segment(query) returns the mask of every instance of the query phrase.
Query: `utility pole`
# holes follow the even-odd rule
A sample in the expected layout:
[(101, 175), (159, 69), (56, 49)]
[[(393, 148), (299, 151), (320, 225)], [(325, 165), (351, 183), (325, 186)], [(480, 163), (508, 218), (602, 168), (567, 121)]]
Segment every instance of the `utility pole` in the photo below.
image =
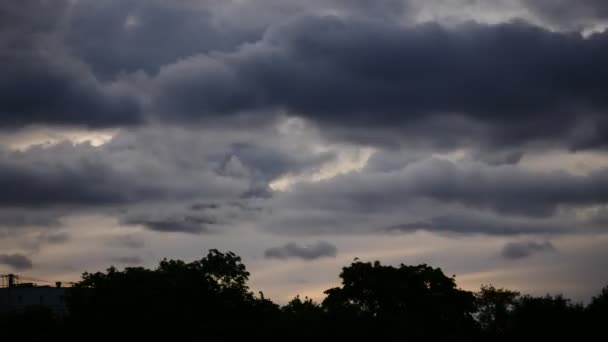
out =
[(13, 274), (8, 274), (8, 287), (11, 288), (15, 286), (17, 277)]

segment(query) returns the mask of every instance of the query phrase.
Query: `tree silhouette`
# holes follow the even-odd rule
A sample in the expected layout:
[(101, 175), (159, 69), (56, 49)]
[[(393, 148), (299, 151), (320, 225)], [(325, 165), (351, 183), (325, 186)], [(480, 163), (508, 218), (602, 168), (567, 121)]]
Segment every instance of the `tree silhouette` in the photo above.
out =
[(26, 308), (20, 312), (16, 312), (8, 314), (0, 314), (0, 332), (3, 340), (17, 339), (22, 340), (40, 340), (46, 338), (61, 337), (62, 322), (54, 317), (51, 309), (44, 306), (37, 305)]
[(477, 318), (484, 333), (492, 337), (502, 336), (508, 328), (509, 319), (510, 315), (514, 308), (520, 293), (515, 291), (511, 291), (503, 288), (498, 289), (491, 285), (482, 285), (480, 290), (476, 295)]
[(535, 297), (527, 295), (519, 298), (512, 313), (511, 321), (510, 334), (512, 338), (521, 338), (543, 340), (561, 340), (570, 339), (574, 340), (581, 337), (581, 329), (583, 321), (583, 306), (579, 304), (573, 304), (567, 299), (560, 295), (555, 296), (547, 295), (543, 297)]
[(445, 335), (456, 336), (472, 330), (475, 324), (472, 315), (475, 309), (473, 293), (457, 289), (454, 279), (444, 275), (441, 269), (425, 265), (407, 266), (402, 264), (398, 267), (380, 265), (378, 261), (373, 263), (356, 261), (341, 271), (342, 287), (326, 290), (327, 297), (323, 302), (323, 306), (331, 313), (361, 320), (372, 325), (388, 337), (403, 336), (405, 334), (412, 337)]
[(286, 305), (281, 309), (289, 316), (306, 319), (309, 318), (314, 318), (319, 316), (323, 314), (323, 310), (321, 306), (310, 298), (306, 297), (302, 300), (299, 295), (294, 298)]
[(601, 336), (605, 335), (605, 328), (608, 324), (608, 286), (604, 287), (599, 295), (593, 297), (591, 301), (587, 307), (585, 311), (585, 321), (587, 322), (588, 332), (590, 336)]
[(262, 294), (253, 295), (247, 284), (250, 275), (240, 257), (231, 252), (224, 253), (212, 249), (204, 258), (189, 263), (179, 260), (162, 260), (156, 268), (130, 267), (120, 270), (110, 266), (105, 272), (83, 273), (82, 280), (69, 289), (67, 299), (69, 316), (55, 317), (50, 309), (41, 306), (0, 314), (0, 327), (3, 337), (36, 339), (51, 338), (132, 338), (137, 340), (162, 337), (180, 340), (234, 339), (275, 340), (312, 338), (342, 340), (380, 340), (395, 341), (445, 338), (475, 340), (509, 341), (519, 339), (554, 340), (575, 339), (592, 340), (603, 335), (608, 315), (608, 286), (585, 308), (561, 296), (535, 297), (485, 284), (476, 295), (458, 288), (454, 278), (445, 276), (441, 269), (425, 265), (409, 266), (401, 264), (397, 267), (356, 260), (340, 272), (341, 286), (325, 290), (326, 298), (319, 304), (310, 299), (297, 296), (281, 308)]
[(287, 330), (287, 332), (292, 334), (296, 333), (299, 337), (312, 337), (330, 334), (330, 330), (327, 324), (327, 316), (322, 307), (311, 299), (306, 297), (303, 300), (299, 295), (294, 298), (286, 305), (282, 307), (282, 311), (284, 320), (284, 326)]
[(204, 328), (207, 334), (224, 334), (237, 321), (243, 329), (255, 329), (255, 323), (264, 317), (256, 314), (279, 310), (277, 306), (262, 298), (256, 298), (249, 290), (246, 284), (249, 274), (238, 256), (231, 252), (223, 253), (212, 249), (203, 259), (188, 263), (178, 260), (162, 260), (157, 269), (151, 270), (139, 267), (133, 267), (120, 271), (111, 266), (106, 272), (84, 273), (81, 281), (76, 284), (66, 299), (71, 315), (81, 327), (93, 327), (103, 325), (113, 326), (122, 330), (145, 330), (151, 326), (163, 327), (168, 331), (184, 332)]

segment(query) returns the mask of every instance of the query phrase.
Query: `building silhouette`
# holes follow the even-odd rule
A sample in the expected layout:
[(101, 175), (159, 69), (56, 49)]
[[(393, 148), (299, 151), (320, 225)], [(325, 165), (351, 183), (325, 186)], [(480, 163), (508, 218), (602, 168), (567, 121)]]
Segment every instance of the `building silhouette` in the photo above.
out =
[(19, 276), (12, 274), (1, 275), (0, 290), (0, 313), (20, 312), (32, 307), (46, 307), (52, 310), (53, 313), (60, 316), (66, 314), (65, 295), (66, 289), (62, 287), (62, 282), (55, 283), (55, 286), (38, 286), (37, 284), (29, 282), (20, 282)]

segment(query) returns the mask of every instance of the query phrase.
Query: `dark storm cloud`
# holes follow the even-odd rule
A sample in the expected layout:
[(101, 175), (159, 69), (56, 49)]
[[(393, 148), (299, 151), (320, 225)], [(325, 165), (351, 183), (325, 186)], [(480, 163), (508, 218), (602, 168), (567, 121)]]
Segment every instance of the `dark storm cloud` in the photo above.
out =
[(555, 251), (555, 247), (548, 241), (543, 242), (529, 241), (527, 242), (515, 242), (509, 243), (505, 245), (502, 251), (502, 256), (508, 259), (518, 259), (525, 258), (537, 253), (548, 252)]
[(197, 56), (163, 68), (154, 82), (157, 107), (165, 112), (180, 113), (175, 117), (193, 117), (266, 108), (283, 108), (321, 124), (325, 131), (356, 138), (376, 129), (377, 134), (400, 132), (401, 136), (416, 137), (435, 144), (460, 143), (516, 144), (539, 140), (565, 140), (569, 148), (604, 144), (606, 121), (601, 114), (608, 106), (604, 93), (605, 63), (608, 58), (608, 34), (598, 34), (586, 39), (578, 34), (552, 32), (520, 22), (499, 25), (467, 24), (449, 28), (434, 23), (409, 27), (329, 17), (303, 17), (288, 24), (271, 27), (261, 42), (245, 46), (233, 53), (215, 53)]
[(0, 128), (11, 128), (34, 124), (79, 125), (95, 127), (137, 123), (142, 120), (139, 110), (138, 100), (125, 88), (117, 84), (101, 84), (82, 62), (70, 56), (63, 46), (62, 33), (65, 29), (65, 22), (70, 5), (68, 1), (42, 1), (26, 0), (15, 2), (1, 2), (0, 7), (0, 72), (2, 78), (0, 82)]
[[(214, 17), (213, 9), (220, 4), (215, 1), (185, 1), (179, 2), (128, 0), (92, 1), (84, 0), (76, 3), (71, 12), (70, 30), (67, 35), (67, 43), (74, 53), (92, 66), (96, 74), (103, 78), (113, 77), (117, 73), (123, 71), (133, 72), (140, 70), (153, 73), (161, 66), (189, 56), (214, 50), (231, 49), (245, 41), (260, 39), (262, 28), (249, 32), (221, 24), (221, 18)], [(96, 37), (93, 42), (90, 37)]]
[(32, 261), (26, 256), (21, 254), (0, 254), (0, 265), (6, 265), (18, 271), (30, 269), (33, 267)]
[(328, 242), (320, 241), (314, 244), (301, 245), (291, 242), (279, 247), (270, 248), (265, 251), (264, 256), (271, 259), (289, 259), (294, 258), (306, 260), (313, 260), (326, 257), (335, 257), (337, 253), (337, 248)]
[[(9, 127), (38, 124), (84, 125), (92, 127), (142, 124), (151, 116), (162, 121), (182, 124), (194, 121), (212, 122), (248, 113), (250, 122), (271, 122), (274, 110), (284, 110), (319, 124), (325, 136), (384, 146), (406, 141), (445, 147), (486, 145), (486, 149), (540, 141), (556, 143), (573, 148), (604, 146), (608, 122), (603, 114), (608, 107), (602, 83), (608, 75), (608, 33), (597, 34), (587, 39), (578, 34), (554, 32), (521, 22), (492, 25), (469, 23), (451, 26), (435, 24), (403, 25), (397, 20), (411, 6), (402, 1), (313, 2), (307, 5), (264, 1), (258, 5), (278, 15), (272, 20), (256, 20), (269, 14), (252, 5), (213, 1), (169, 3), (157, 1), (61, 2), (46, 11), (47, 2), (27, 0), (21, 5), (3, 4), (0, 12), (7, 23), (0, 37), (3, 63), (2, 96), (0, 126)], [(368, 10), (387, 20), (362, 19)], [(333, 12), (342, 17), (321, 16)]]
[(120, 125), (131, 125), (141, 122), (140, 112), (135, 99), (121, 93), (120, 89), (113, 89), (98, 83), (92, 75), (78, 66), (69, 65), (71, 60), (51, 60), (57, 57), (38, 52), (20, 51), (9, 48), (0, 53), (0, 72), (3, 76), (0, 82), (0, 128), (14, 128), (36, 123), (60, 125), (78, 125), (92, 127), (104, 127)]
[[(224, 2), (211, 0), (174, 2), (129, 0), (125, 1), (55, 1), (25, 0), (17, 2), (3, 2), (0, 6), (0, 72), (3, 76), (0, 86), (0, 127), (14, 128), (32, 124), (75, 125), (91, 127), (110, 127), (144, 124), (148, 112), (155, 112), (158, 108), (141, 108), (148, 94), (147, 79), (141, 71), (154, 75), (162, 66), (199, 54), (214, 51), (232, 51), (242, 44), (259, 40), (268, 27), (298, 13), (333, 11), (357, 14), (368, 12), (394, 16), (402, 6), (401, 1), (387, 0), (371, 4), (359, 1), (332, 1), (303, 5), (293, 2), (260, 1), (255, 4)], [(168, 122), (176, 113), (170, 111), (163, 114)], [(216, 92), (217, 104), (225, 95)], [(214, 98), (209, 91), (206, 98)]]
[[(35, 0), (24, 0), (22, 1), (3, 2), (0, 6), (0, 35), (4, 40), (8, 40), (12, 43), (16, 44), (24, 38), (32, 38), (39, 34), (53, 31), (59, 27), (69, 6), (69, 2), (62, 0), (52, 1), (54, 2)], [(26, 36), (17, 37), (16, 32), (22, 33)]]
[[(45, 124), (100, 126), (145, 125), (126, 129), (104, 146), (60, 144), (52, 147), (34, 147), (21, 152), (0, 151), (0, 207), (6, 210), (62, 208), (53, 215), (37, 216), (0, 215), (0, 225), (52, 225), (66, 212), (106, 209), (124, 223), (141, 225), (151, 230), (199, 233), (224, 220), (211, 216), (191, 214), (186, 208), (200, 201), (219, 202), (221, 209), (226, 202), (267, 201), (274, 205), (323, 211), (384, 212), (421, 200), (508, 215), (548, 218), (562, 208), (604, 204), (608, 199), (608, 174), (605, 169), (582, 176), (559, 172), (530, 172), (517, 167), (529, 143), (542, 147), (597, 148), (606, 144), (608, 124), (604, 82), (608, 73), (608, 32), (585, 38), (577, 33), (554, 32), (519, 21), (493, 25), (469, 23), (455, 25), (399, 23), (409, 6), (403, 1), (312, 2), (306, 5), (268, 1), (259, 2), (280, 15), (266, 23), (264, 11), (249, 5), (214, 1), (169, 3), (130, 1), (60, 1), (51, 8), (44, 0), (0, 5), (3, 69), (0, 127)], [(426, 152), (394, 160), (390, 153), (374, 155), (362, 173), (345, 175), (318, 184), (296, 185), (291, 194), (280, 194), (275, 202), (269, 183), (282, 176), (314, 173), (323, 164), (338, 158), (335, 152), (314, 153), (299, 147), (302, 138), (279, 139), (267, 133), (284, 115), (302, 117), (326, 138), (320, 145), (340, 140), (393, 148), (405, 143), (427, 145), (421, 150), (469, 148), (482, 163), (470, 164), (424, 159)], [(180, 132), (131, 133), (153, 126), (156, 119), (169, 131), (183, 126), (204, 127), (206, 132)], [(427, 215), (436, 230), (452, 230), (455, 225)], [(226, 13), (256, 13), (237, 20)], [(135, 213), (123, 214), (134, 206), (148, 207)], [(383, 20), (363, 17), (367, 9)], [(167, 202), (173, 210), (155, 214)], [(493, 231), (511, 231), (497, 225)]]
[(155, 74), (161, 66), (198, 54), (213, 51), (231, 51), (242, 44), (260, 40), (268, 26), (300, 13), (316, 13), (331, 12), (346, 15), (371, 15), (384, 18), (399, 16), (408, 6), (404, 0), (354, 1), (333, 0), (327, 1), (258, 0), (254, 2), (221, 1), (209, 0), (169, 2), (157, 0), (110, 0), (102, 1), (82, 0), (75, 3), (70, 13), (70, 26), (66, 41), (71, 50), (89, 64), (100, 77), (105, 78), (112, 76), (118, 72), (143, 70)]

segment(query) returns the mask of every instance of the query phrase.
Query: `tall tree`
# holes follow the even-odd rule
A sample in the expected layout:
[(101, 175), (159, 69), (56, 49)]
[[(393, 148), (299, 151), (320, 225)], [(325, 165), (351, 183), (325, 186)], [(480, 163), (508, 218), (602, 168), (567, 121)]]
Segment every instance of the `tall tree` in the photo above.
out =
[(508, 321), (510, 314), (513, 310), (520, 293), (516, 291), (512, 291), (502, 288), (496, 288), (492, 285), (482, 285), (480, 290), (476, 295), (477, 317), (484, 333), (494, 337), (503, 335), (507, 329)]
[(422, 336), (445, 335), (455, 336), (473, 328), (474, 297), (472, 293), (457, 288), (454, 278), (445, 276), (441, 269), (431, 267), (427, 265), (409, 266), (402, 264), (397, 267), (381, 265), (378, 261), (373, 263), (356, 261), (343, 269), (341, 275), (343, 286), (326, 290), (327, 297), (322, 304), (330, 313), (341, 314), (347, 313), (376, 326), (385, 333), (398, 334), (405, 336)]

